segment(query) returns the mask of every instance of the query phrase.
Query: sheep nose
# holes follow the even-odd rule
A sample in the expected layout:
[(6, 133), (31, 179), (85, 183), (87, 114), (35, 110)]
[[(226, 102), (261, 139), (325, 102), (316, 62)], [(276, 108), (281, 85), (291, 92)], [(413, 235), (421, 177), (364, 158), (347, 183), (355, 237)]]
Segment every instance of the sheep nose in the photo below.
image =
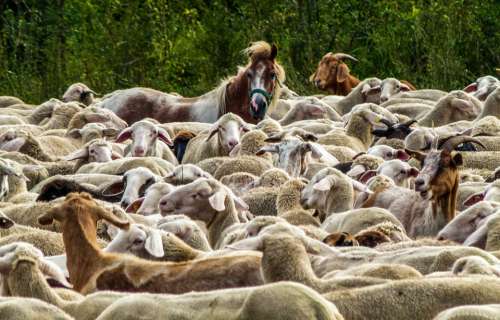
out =
[(446, 240), (444, 236), (438, 236), (437, 239), (439, 241), (441, 241)]
[(129, 206), (129, 202), (125, 200), (123, 200), (122, 202), (121, 200), (120, 206), (124, 209), (128, 207)]
[(228, 145), (231, 150), (238, 144), (238, 141), (234, 140), (230, 140), (229, 142), (228, 140)]
[(135, 155), (136, 155), (140, 156), (144, 154), (145, 152), (144, 148), (140, 147), (136, 147), (134, 150)]
[(160, 208), (165, 207), (167, 205), (167, 201), (165, 200), (161, 200), (159, 204)]
[(386, 96), (381, 96), (380, 100), (382, 101), (380, 102), (386, 102), (389, 98)]
[(415, 185), (418, 186), (422, 186), (424, 184), (424, 180), (421, 178), (419, 178), (415, 180)]

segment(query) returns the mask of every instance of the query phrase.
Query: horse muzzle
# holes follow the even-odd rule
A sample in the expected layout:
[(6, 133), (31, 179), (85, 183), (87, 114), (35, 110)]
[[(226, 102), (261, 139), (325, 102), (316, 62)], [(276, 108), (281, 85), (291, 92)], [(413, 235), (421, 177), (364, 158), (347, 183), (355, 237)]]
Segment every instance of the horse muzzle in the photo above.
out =
[(264, 117), (266, 113), (268, 105), (266, 98), (263, 95), (259, 94), (254, 94), (250, 102), (250, 113), (253, 118), (257, 120), (262, 120)]

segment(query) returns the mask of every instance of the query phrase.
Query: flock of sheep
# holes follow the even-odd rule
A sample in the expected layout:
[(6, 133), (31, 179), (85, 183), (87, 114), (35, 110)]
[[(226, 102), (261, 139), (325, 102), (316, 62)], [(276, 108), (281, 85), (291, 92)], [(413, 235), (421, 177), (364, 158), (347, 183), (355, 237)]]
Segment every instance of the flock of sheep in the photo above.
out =
[[(131, 121), (117, 112), (126, 99), (140, 101), (152, 93), (159, 104), (183, 98), (145, 88), (123, 89), (100, 98), (82, 82), (71, 85), (62, 97), (35, 106), (10, 96), (0, 96), (0, 319), (356, 319), (500, 319), (500, 80), (488, 75), (462, 89), (449, 92), (414, 88), (410, 83), (393, 78), (359, 80), (352, 76), (344, 60), (353, 56), (330, 53), (324, 56), (311, 80), (319, 88), (338, 95), (300, 96), (278, 81), (274, 100), (250, 102), (266, 106), (267, 116), (256, 123), (247, 122), (235, 112), (222, 113), (214, 122), (159, 121), (144, 114), (141, 120)], [(137, 102), (127, 114), (141, 118), (143, 105)], [(267, 96), (262, 86), (249, 94)], [(276, 50), (267, 45), (268, 55), (274, 60)]]

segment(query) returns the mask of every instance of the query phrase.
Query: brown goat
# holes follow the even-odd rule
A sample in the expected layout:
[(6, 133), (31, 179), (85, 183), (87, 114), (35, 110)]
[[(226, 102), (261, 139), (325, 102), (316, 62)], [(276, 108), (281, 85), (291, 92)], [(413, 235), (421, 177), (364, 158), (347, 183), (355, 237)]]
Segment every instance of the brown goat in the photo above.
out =
[(120, 228), (129, 228), (129, 222), (121, 221), (115, 217), (108, 211), (102, 208), (86, 193), (70, 193), (62, 204), (55, 207), (39, 217), (39, 223), (44, 224), (49, 224), (56, 220), (62, 224), (63, 238), (66, 250), (68, 271), (75, 290), (84, 293), (92, 292), (96, 289), (115, 289), (123, 291), (164, 293), (182, 293), (195, 290), (200, 291), (236, 287), (259, 285), (263, 283), (260, 273), (261, 255), (249, 253), (229, 255), (178, 263), (148, 261), (125, 254), (114, 254), (101, 251), (97, 244), (96, 237), (96, 227), (98, 219), (103, 219)]
[(357, 62), (358, 60), (350, 55), (342, 53), (330, 53), (325, 54), (319, 63), (317, 68), (313, 75), (311, 75), (310, 80), (318, 89), (329, 91), (336, 95), (346, 96), (350, 93), (352, 89), (360, 83), (359, 79), (351, 75), (348, 66), (342, 61), (345, 59), (350, 59)]

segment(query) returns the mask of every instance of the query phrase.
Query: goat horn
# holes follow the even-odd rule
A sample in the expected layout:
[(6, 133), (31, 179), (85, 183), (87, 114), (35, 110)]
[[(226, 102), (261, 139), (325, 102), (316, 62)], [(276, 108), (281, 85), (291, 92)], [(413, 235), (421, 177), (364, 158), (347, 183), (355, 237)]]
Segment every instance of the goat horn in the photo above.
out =
[(392, 128), (393, 126), (393, 124), (391, 122), (384, 118), (382, 118), (381, 117), (380, 122), (384, 124), (389, 128)]
[(466, 136), (455, 136), (448, 138), (441, 142), (440, 144), (440, 148), (445, 151), (449, 152), (453, 151), (455, 147), (462, 143), (467, 142), (471, 142), (475, 143), (479, 145), (483, 148), (486, 149), (486, 147), (477, 139), (472, 137)]
[(412, 119), (400, 125), (403, 125), (408, 127), (417, 122), (417, 121), (418, 120)]
[(332, 56), (338, 60), (349, 59), (353, 61), (358, 62), (358, 60), (352, 56), (348, 54), (342, 53), (336, 53)]

